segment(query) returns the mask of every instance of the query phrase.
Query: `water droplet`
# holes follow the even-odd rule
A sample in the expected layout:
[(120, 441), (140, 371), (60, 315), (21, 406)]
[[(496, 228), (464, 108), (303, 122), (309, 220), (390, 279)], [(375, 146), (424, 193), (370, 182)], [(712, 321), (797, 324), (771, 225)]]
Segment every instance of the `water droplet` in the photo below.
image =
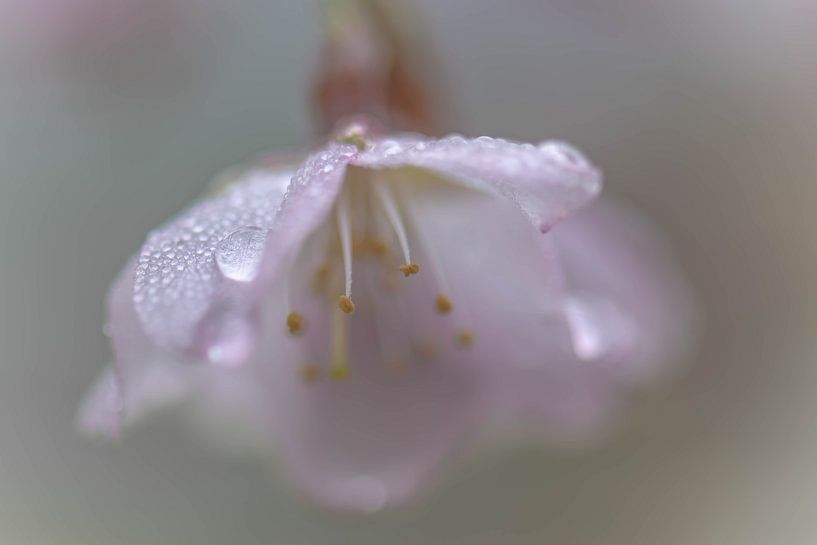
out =
[(201, 345), (208, 361), (212, 364), (220, 367), (233, 368), (240, 366), (247, 361), (255, 347), (256, 335), (255, 324), (249, 315), (237, 311), (224, 310), (211, 315), (204, 323), (200, 332)]
[(575, 148), (563, 142), (555, 141), (547, 141), (539, 144), (539, 150), (549, 154), (564, 165), (577, 168), (585, 168), (588, 164), (587, 159)]
[(268, 231), (257, 227), (243, 227), (231, 233), (217, 244), (215, 251), (215, 257), (218, 268), (225, 277), (240, 282), (248, 282), (253, 280), (257, 274), (263, 252), (265, 242)]
[(609, 301), (575, 295), (566, 300), (565, 312), (574, 352), (579, 359), (586, 361), (592, 361), (608, 357), (624, 349), (633, 342), (635, 330), (630, 318), (619, 311), (617, 307)]

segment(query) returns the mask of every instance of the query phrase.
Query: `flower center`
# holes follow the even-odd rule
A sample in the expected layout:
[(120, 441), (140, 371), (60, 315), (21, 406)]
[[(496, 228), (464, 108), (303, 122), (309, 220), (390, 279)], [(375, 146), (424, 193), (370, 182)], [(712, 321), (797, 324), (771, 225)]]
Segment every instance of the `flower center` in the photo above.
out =
[[(425, 260), (432, 279), (427, 279), (433, 287), (426, 309), (440, 315), (451, 315), (452, 327), (464, 320), (455, 310), (448, 282), (432, 239), (424, 230), (413, 199), (409, 193), (401, 190), (388, 173), (367, 174), (351, 168), (348, 178), (335, 204), (331, 220), (322, 228), (318, 265), (306, 264), (310, 268), (312, 291), (320, 302), (317, 306), (308, 304), (310, 311), (303, 313), (289, 305), (289, 286), (284, 286), (287, 307), (286, 326), (291, 335), (300, 335), (308, 328), (311, 311), (321, 315), (311, 317), (319, 319), (331, 327), (331, 339), (309, 339), (304, 342), (329, 345), (328, 376), (336, 380), (344, 380), (349, 374), (350, 323), (356, 310), (353, 292), (362, 278), (366, 291), (366, 312), (370, 312), (376, 326), (375, 341), (379, 346), (385, 368), (398, 375), (407, 368), (406, 351), (412, 351), (422, 358), (431, 357), (436, 343), (434, 339), (416, 334), (419, 312), (413, 312), (397, 299), (397, 294), (404, 289), (413, 290), (410, 296), (412, 305), (430, 292), (411, 279), (421, 271), (420, 265), (412, 259), (412, 249)], [(473, 335), (467, 328), (457, 328), (452, 341), (458, 347), (468, 347), (473, 341)], [(314, 382), (321, 374), (313, 360), (303, 366), (301, 373), (306, 382)], [(309, 261), (298, 258), (299, 263), (291, 272), (302, 269), (301, 265)]]

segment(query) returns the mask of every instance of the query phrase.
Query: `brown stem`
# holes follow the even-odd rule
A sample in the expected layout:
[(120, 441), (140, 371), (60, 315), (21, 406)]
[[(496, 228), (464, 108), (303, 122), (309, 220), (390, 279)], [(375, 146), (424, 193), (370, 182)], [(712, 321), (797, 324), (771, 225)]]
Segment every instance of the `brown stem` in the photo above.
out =
[(378, 0), (360, 0), (350, 3), (341, 21), (330, 21), (312, 94), (313, 105), (319, 130), (323, 133), (333, 128), (343, 118), (358, 116), (374, 117), (390, 128), (433, 134), (437, 132), (436, 117), (432, 111), (432, 94), (424, 83), (431, 78), (420, 78), (420, 68), (430, 65), (430, 56), (422, 51), (421, 44), (401, 26), (402, 19), (388, 9)]

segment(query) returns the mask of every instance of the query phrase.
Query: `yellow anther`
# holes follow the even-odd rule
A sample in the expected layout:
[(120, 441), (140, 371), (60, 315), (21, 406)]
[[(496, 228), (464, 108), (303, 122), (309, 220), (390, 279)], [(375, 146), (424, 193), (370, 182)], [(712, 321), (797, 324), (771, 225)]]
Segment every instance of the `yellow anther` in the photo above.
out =
[(289, 313), (287, 317), (286, 322), (288, 329), (291, 334), (296, 334), (302, 331), (305, 325), (305, 321), (303, 316), (297, 311), (294, 311)]
[(435, 342), (431, 339), (427, 339), (420, 342), (415, 345), (415, 351), (421, 358), (426, 359), (431, 359), (435, 357), (437, 353), (437, 347)]
[(352, 248), (352, 252), (355, 257), (361, 257), (368, 253), (370, 249), (370, 243), (368, 239), (362, 239), (354, 242)]
[(345, 144), (351, 144), (357, 147), (361, 151), (366, 148), (366, 142), (364, 138), (366, 128), (359, 124), (352, 124), (339, 134), (336, 140), (338, 143)]
[(332, 380), (340, 381), (346, 379), (349, 373), (348, 348), (348, 317), (341, 313), (333, 313), (333, 320), (334, 324), (333, 333), (331, 361), (329, 368), (329, 375)]
[(391, 359), (386, 362), (386, 369), (391, 373), (395, 375), (399, 375), (403, 374), (406, 370), (408, 366), (406, 362), (403, 358), (397, 357)]
[(347, 314), (351, 314), (354, 310), (355, 306), (351, 298), (351, 297), (345, 295), (341, 295), (338, 301), (338, 306), (340, 310)]
[(388, 246), (385, 243), (378, 239), (369, 239), (369, 247), (373, 254), (378, 257), (382, 257), (386, 255), (388, 250)]
[(300, 372), (302, 380), (306, 383), (311, 383), (315, 382), (320, 379), (321, 373), (319, 367), (313, 364), (307, 364), (302, 365)]
[(435, 306), (437, 311), (444, 314), (451, 312), (453, 306), (451, 300), (447, 296), (440, 294), (436, 299)]
[(474, 341), (474, 336), (472, 332), (468, 330), (463, 330), (457, 335), (456, 340), (459, 345), (464, 348), (468, 347), (472, 345)]
[(343, 381), (347, 379), (349, 375), (349, 367), (346, 365), (332, 365), (329, 370), (330, 378), (336, 381)]
[(405, 277), (408, 277), (419, 272), (420, 269), (418, 263), (407, 263), (409, 264), (400, 265), (399, 270), (403, 273)]
[(326, 288), (329, 282), (332, 269), (330, 263), (322, 263), (316, 270), (313, 279), (313, 288), (315, 292), (321, 292)]

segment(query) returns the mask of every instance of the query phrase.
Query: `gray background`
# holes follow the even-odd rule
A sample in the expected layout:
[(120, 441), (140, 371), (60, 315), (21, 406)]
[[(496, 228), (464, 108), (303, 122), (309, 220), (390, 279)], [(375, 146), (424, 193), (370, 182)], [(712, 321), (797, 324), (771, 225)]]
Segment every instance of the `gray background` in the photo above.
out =
[(306, 508), (255, 463), (225, 458), (170, 421), (157, 421), (116, 447), (94, 445), (75, 435), (71, 419), (85, 388), (111, 355), (101, 331), (106, 287), (148, 231), (199, 195), (212, 174), (259, 151), (308, 143), (309, 125), (301, 94), (319, 42), (311, 5), (244, 0), (225, 5), (201, 2), (207, 17), (167, 70), (156, 73), (137, 60), (123, 69), (91, 66), (55, 69), (6, 48), (0, 61), (0, 543), (17, 544), (439, 544), (636, 544), (814, 543), (817, 526), (817, 351), (816, 240), (817, 94), (817, 15), (806, 0), (636, 2), (632, 0), (423, 0), (434, 42), (445, 66), (462, 132), (536, 140), (554, 136), (574, 142), (607, 172), (608, 190), (636, 203), (666, 231), (705, 305), (706, 329), (700, 350), (672, 382), (640, 395), (636, 410), (623, 429), (603, 445), (583, 452), (510, 451), (462, 467), (433, 498), (415, 509), (372, 519), (341, 519)]

